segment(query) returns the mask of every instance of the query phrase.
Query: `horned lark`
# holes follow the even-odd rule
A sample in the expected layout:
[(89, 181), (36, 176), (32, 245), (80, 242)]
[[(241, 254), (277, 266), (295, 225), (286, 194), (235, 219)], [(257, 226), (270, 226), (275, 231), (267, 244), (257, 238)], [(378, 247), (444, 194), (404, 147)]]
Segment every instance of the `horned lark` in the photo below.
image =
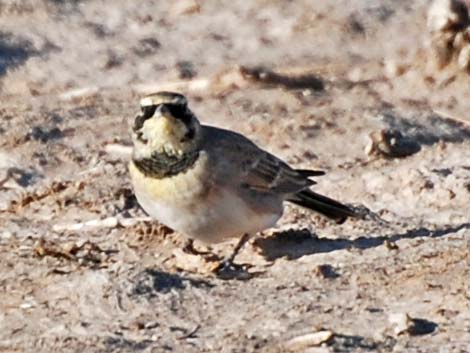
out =
[(281, 160), (260, 148), (244, 136), (235, 132), (201, 124), (193, 113), (189, 110), (186, 98), (181, 94), (169, 92), (160, 92), (143, 97), (140, 102), (141, 112), (135, 119), (133, 127), (133, 155), (130, 165), (130, 173), (137, 200), (148, 214), (160, 222), (187, 237), (209, 243), (220, 242), (233, 237), (241, 237), (240, 241), (226, 262), (231, 263), (235, 256), (249, 236), (273, 226), (283, 213), (283, 203), (287, 201), (312, 210), (340, 222), (349, 217), (363, 217), (351, 208), (327, 197), (315, 193), (309, 188), (316, 183), (310, 178), (323, 175), (323, 171), (294, 169)]

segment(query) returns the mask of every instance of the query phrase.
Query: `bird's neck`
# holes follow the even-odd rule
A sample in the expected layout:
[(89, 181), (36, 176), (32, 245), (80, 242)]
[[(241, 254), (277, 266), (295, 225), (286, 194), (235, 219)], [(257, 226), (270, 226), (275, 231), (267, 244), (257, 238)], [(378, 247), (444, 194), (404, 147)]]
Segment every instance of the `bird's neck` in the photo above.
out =
[(184, 172), (192, 167), (199, 157), (199, 150), (189, 151), (180, 155), (171, 155), (164, 152), (153, 152), (151, 156), (146, 158), (133, 158), (133, 162), (137, 169), (147, 176), (160, 179), (162, 178), (174, 176)]

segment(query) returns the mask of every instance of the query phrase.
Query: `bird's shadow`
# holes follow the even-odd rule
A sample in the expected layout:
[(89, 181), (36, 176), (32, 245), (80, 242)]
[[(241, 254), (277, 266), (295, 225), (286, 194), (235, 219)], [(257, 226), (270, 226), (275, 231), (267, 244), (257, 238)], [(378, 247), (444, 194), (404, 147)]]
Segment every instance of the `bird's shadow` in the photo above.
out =
[(39, 54), (37, 50), (34, 49), (32, 43), (23, 39), (16, 37), (11, 33), (0, 31), (0, 77), (6, 74), (8, 70), (19, 66), (26, 62), (31, 56), (35, 56)]
[(470, 229), (470, 223), (463, 223), (459, 225), (446, 226), (433, 230), (423, 227), (411, 229), (403, 233), (397, 233), (389, 235), (374, 237), (370, 237), (364, 236), (353, 239), (338, 239), (320, 238), (306, 230), (289, 230), (276, 233), (269, 237), (256, 239), (255, 244), (261, 251), (261, 253), (267, 260), (271, 261), (283, 257), (292, 260), (299, 258), (303, 256), (318, 253), (326, 253), (339, 250), (350, 249), (368, 249), (377, 247), (383, 245), (387, 242), (393, 247), (394, 243), (402, 239), (411, 239), (421, 237), (440, 237), (457, 232), (463, 229)]
[(169, 293), (173, 290), (183, 290), (188, 287), (207, 288), (211, 288), (213, 285), (209, 282), (205, 280), (186, 277), (182, 275), (170, 273), (150, 268), (148, 268), (140, 272), (134, 278), (132, 288), (131, 295), (153, 297), (159, 294)]

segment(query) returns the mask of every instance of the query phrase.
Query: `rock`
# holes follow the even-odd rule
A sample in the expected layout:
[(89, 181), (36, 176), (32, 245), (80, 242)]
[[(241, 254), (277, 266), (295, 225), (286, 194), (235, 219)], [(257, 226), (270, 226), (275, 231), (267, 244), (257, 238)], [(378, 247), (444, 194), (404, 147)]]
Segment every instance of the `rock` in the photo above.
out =
[(395, 335), (399, 335), (407, 332), (410, 327), (412, 323), (412, 321), (408, 314), (404, 313), (394, 313), (390, 315), (388, 319), (390, 324), (392, 324)]
[(295, 337), (285, 342), (283, 346), (284, 349), (291, 352), (305, 351), (306, 348), (318, 346), (322, 344), (327, 342), (333, 337), (334, 333), (328, 330), (323, 330), (325, 331), (320, 331), (306, 334)]
[(226, 92), (234, 89), (238, 89), (246, 87), (249, 83), (242, 71), (241, 67), (235, 66), (236, 67), (225, 68), (216, 73), (211, 80), (211, 87), (214, 92)]
[(470, 43), (470, 27), (465, 31), (463, 31), (456, 33), (453, 41), (452, 46), (455, 48), (461, 49), (462, 48), (469, 43)]
[(430, 49), (433, 59), (433, 63), (438, 69), (442, 69), (452, 61), (456, 60), (459, 67), (463, 70), (468, 70), (470, 59), (469, 49), (466, 48), (470, 45), (470, 19), (469, 10), (466, 4), (460, 0), (435, 0), (431, 6), (428, 13), (427, 25), (430, 35)]
[(89, 87), (85, 87), (74, 89), (69, 90), (62, 93), (59, 96), (60, 99), (66, 101), (72, 101), (78, 99), (82, 99), (95, 96), (99, 93), (100, 88), (95, 86), (91, 86)]
[(201, 11), (201, 7), (197, 1), (195, 0), (181, 0), (176, 2), (171, 11), (171, 14), (175, 16), (186, 15), (197, 13)]
[(84, 222), (80, 222), (69, 224), (56, 224), (52, 226), (52, 229), (57, 232), (68, 231), (72, 231), (87, 230), (95, 228), (113, 228), (117, 227), (119, 223), (117, 217), (108, 217), (103, 219), (95, 219)]
[(427, 20), (427, 25), (430, 32), (439, 32), (451, 30), (458, 28), (461, 28), (467, 25), (469, 21), (468, 10), (465, 4), (459, 0), (435, 0), (429, 8)]
[(375, 131), (369, 134), (369, 140), (365, 148), (365, 153), (370, 156), (380, 156), (388, 158), (403, 158), (419, 152), (421, 148), (418, 142), (408, 137), (402, 135), (400, 131), (381, 129), (383, 130)]
[(410, 317), (408, 313), (394, 313), (389, 315), (389, 321), (394, 327), (394, 331), (395, 335), (408, 334), (413, 336), (416, 335), (422, 335), (431, 333), (437, 328), (437, 324), (434, 323), (425, 319), (415, 318)]
[(130, 160), (132, 153), (132, 146), (129, 146), (117, 143), (110, 143), (105, 145), (104, 149), (106, 153), (112, 157), (117, 159)]
[(463, 50), (461, 50), (457, 60), (457, 63), (460, 69), (467, 71), (469, 71), (470, 69), (470, 44), (467, 44), (466, 46), (461, 49)]

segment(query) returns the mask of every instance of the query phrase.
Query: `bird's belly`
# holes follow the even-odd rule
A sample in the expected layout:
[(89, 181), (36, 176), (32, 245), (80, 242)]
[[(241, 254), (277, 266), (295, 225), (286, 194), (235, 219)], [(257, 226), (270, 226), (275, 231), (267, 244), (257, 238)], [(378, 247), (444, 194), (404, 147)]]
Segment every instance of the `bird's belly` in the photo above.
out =
[(213, 243), (222, 241), (232, 237), (237, 237), (246, 233), (253, 234), (274, 225), (282, 214), (282, 201), (276, 207), (259, 207), (255, 208), (249, 205), (240, 197), (231, 191), (209, 187), (196, 186), (183, 178), (174, 180), (170, 183), (164, 179), (140, 180), (142, 176), (133, 172), (131, 166), (131, 174), (137, 201), (149, 215), (170, 228), (191, 238), (197, 239), (207, 243)]
[(251, 208), (242, 200), (236, 196), (225, 192), (222, 194), (204, 201), (199, 202), (196, 200), (181, 200), (177, 203), (169, 202), (163, 202), (153, 199), (149, 199), (147, 195), (136, 192), (137, 199), (146, 212), (155, 219), (169, 227), (191, 238), (197, 239), (207, 243), (214, 243), (226, 240), (226, 239), (240, 236), (246, 233), (252, 234), (273, 226), (282, 214), (282, 210), (275, 212), (270, 211), (262, 212), (256, 211)]

